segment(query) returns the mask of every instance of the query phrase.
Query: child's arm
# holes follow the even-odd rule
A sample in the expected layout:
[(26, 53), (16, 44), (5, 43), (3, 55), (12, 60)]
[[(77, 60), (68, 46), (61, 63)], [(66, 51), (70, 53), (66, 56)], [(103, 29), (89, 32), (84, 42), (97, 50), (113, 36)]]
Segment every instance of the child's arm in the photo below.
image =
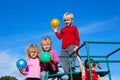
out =
[(98, 74), (98, 80), (101, 80), (100, 76)]
[(80, 56), (81, 55), (77, 54), (77, 58), (79, 63), (80, 71), (81, 69), (82, 76), (85, 76), (85, 68), (83, 64), (81, 58), (80, 60)]
[(57, 28), (53, 28), (54, 31), (57, 38), (60, 39), (61, 39), (63, 35), (61, 30), (59, 34), (58, 31), (58, 26)]
[(59, 61), (58, 53), (54, 50), (49, 51), (51, 52), (52, 56), (52, 62), (56, 64), (58, 64), (60, 60)]

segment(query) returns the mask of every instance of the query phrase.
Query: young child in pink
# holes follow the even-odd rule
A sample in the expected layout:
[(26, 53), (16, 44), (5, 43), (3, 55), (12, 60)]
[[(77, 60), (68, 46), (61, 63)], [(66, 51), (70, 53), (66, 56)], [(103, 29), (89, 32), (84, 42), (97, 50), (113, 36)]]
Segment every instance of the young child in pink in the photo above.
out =
[(40, 63), (39, 56), (40, 52), (38, 46), (35, 44), (30, 44), (27, 49), (26, 51), (28, 59), (27, 60), (27, 66), (25, 70), (23, 69), (19, 69), (20, 73), (24, 75), (26, 75), (27, 79), (25, 80), (40, 80)]
[[(48, 36), (46, 36), (42, 38), (40, 43), (41, 43), (42, 48), (42, 52), (46, 52), (50, 52), (52, 56), (50, 61), (47, 63), (45, 63), (41, 62), (41, 75), (40, 73), (41, 77), (41, 80), (47, 80), (45, 79), (47, 75), (46, 74), (48, 70), (49, 74), (56, 74), (58, 71), (58, 66), (57, 66), (59, 62), (58, 54), (57, 54), (56, 50), (53, 50), (52, 47), (52, 41), (50, 37)], [(44, 54), (45, 53), (43, 53), (43, 54)]]

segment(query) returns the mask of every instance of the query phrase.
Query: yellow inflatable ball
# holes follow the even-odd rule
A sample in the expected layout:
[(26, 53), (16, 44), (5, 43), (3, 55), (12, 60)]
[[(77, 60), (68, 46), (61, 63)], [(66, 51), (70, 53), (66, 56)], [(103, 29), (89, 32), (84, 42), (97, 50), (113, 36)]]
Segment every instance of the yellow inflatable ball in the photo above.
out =
[(60, 21), (56, 18), (55, 18), (51, 20), (51, 25), (53, 28), (57, 28), (60, 24)]

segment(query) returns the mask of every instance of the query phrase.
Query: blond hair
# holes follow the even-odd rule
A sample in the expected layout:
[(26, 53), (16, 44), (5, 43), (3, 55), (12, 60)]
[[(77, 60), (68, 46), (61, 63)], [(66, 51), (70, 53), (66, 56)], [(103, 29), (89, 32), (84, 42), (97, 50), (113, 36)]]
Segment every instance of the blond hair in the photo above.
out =
[(73, 21), (74, 17), (74, 16), (71, 12), (67, 12), (63, 15), (63, 19), (67, 18), (71, 18)]
[[(51, 38), (49, 36), (46, 36), (42, 38), (40, 43), (41, 43), (41, 47), (43, 45), (43, 43), (50, 44), (51, 46), (50, 48), (52, 48), (52, 41)], [(44, 52), (43, 46), (42, 48)], [(51, 49), (50, 50), (51, 50)]]
[(27, 58), (30, 58), (30, 52), (33, 52), (34, 51), (38, 53), (38, 56), (37, 56), (39, 59), (39, 55), (40, 51), (37, 45), (35, 44), (31, 44), (27, 47), (26, 51), (27, 55)]

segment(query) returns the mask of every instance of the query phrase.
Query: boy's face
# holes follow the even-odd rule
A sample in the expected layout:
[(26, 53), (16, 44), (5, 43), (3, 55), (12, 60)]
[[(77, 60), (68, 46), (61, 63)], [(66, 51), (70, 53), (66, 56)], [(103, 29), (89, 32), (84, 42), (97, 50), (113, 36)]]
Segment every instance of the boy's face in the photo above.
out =
[(72, 23), (73, 21), (74, 20), (69, 17), (65, 17), (67, 18), (64, 18), (64, 24), (65, 22), (66, 26), (70, 26)]

